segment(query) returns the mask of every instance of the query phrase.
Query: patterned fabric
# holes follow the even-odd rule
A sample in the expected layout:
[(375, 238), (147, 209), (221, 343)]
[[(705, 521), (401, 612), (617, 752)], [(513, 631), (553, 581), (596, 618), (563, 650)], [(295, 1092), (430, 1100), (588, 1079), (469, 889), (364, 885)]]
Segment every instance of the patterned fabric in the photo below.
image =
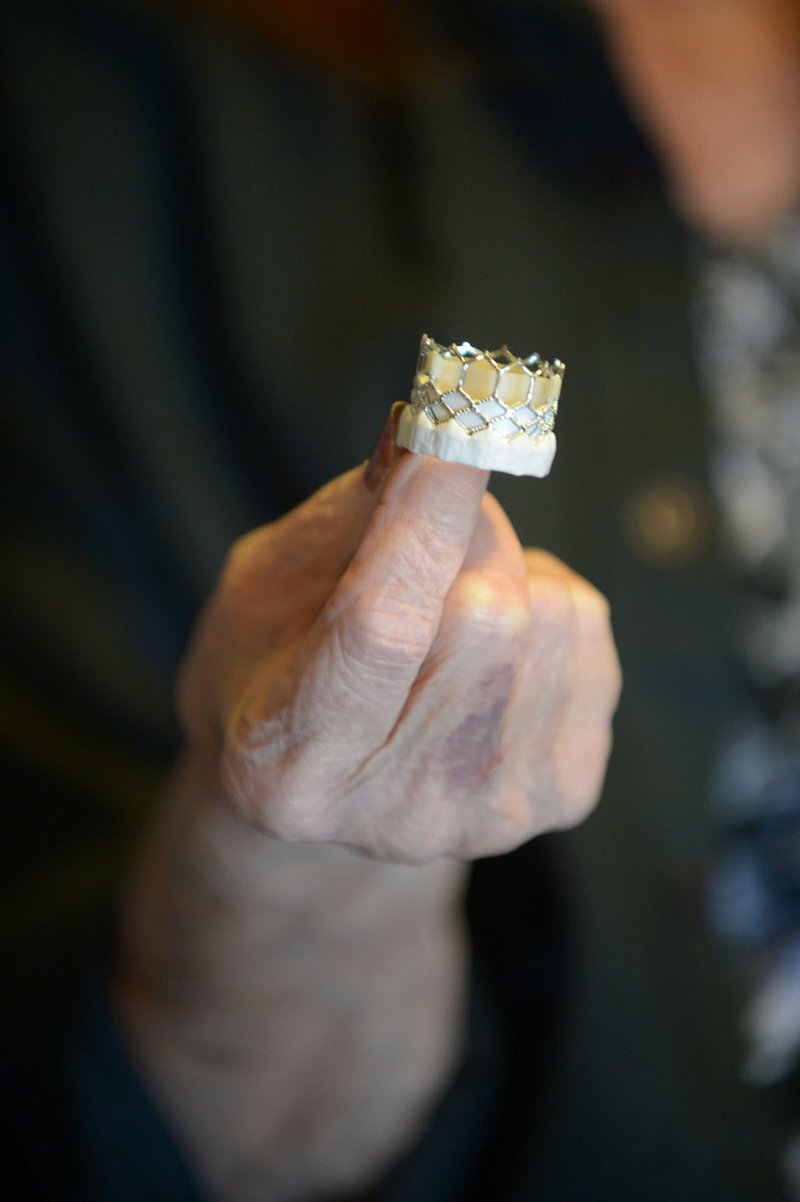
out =
[(711, 403), (712, 443), (711, 477), (721, 507), (728, 554), (742, 586), (733, 638), (748, 690), (745, 711), (720, 754), (713, 791), (714, 808), (723, 832), (724, 855), (711, 883), (711, 914), (716, 927), (741, 950), (752, 991), (745, 1023), (750, 1046), (743, 1074), (755, 1084), (769, 1084), (785, 1077), (800, 1061), (800, 215), (784, 224), (756, 253), (711, 256), (701, 269), (702, 292), (698, 323), (701, 352)]

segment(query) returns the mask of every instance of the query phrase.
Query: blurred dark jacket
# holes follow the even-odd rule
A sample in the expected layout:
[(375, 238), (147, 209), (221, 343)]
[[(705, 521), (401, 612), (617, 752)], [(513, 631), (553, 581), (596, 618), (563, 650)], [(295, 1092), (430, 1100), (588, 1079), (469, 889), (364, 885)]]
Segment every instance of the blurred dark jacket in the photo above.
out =
[[(293, 63), (236, 27), (136, 4), (12, 0), (0, 13), (0, 229), (4, 414), (0, 475), (7, 516), (0, 604), (2, 646), (4, 1037), (9, 1045), (3, 1103), (6, 1164), (23, 1162), (22, 1198), (195, 1198), (195, 1188), (125, 1056), (92, 975), (102, 954), (99, 927), (177, 743), (170, 684), (196, 614), (230, 542), (367, 455), (390, 400), (407, 394), (420, 333), (560, 357), (567, 363), (556, 466), (547, 482), (493, 479), (523, 541), (549, 547), (609, 594), (627, 684), (604, 802), (585, 827), (476, 865), (469, 898), (478, 996), (464, 1068), (430, 1138), (373, 1197), (392, 1202), (603, 1202), (768, 1202), (775, 1197), (776, 1127), (762, 1100), (738, 1085), (737, 992), (702, 920), (702, 881), (711, 839), (705, 804), (708, 753), (736, 691), (725, 653), (722, 587), (713, 554), (713, 513), (705, 491), (705, 420), (692, 369), (686, 238), (667, 213), (656, 182), (608, 93), (598, 52), (552, 14), (513, 30), (513, 56), (492, 43), (476, 72), (461, 53), (402, 94), (376, 96)], [(523, 10), (501, 4), (495, 34)], [(469, 1093), (483, 1065), (492, 1088)]]

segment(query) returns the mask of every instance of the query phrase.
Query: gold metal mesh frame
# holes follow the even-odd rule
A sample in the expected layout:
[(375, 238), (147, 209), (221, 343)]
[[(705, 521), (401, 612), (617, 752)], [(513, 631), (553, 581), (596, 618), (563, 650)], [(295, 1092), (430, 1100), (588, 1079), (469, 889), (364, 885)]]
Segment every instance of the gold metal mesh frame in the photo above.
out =
[(421, 340), (419, 357), (410, 399), (412, 406), (422, 411), (434, 427), (445, 427), (452, 422), (468, 437), (487, 430), (508, 442), (520, 439), (535, 439), (553, 431), (565, 365), (559, 360), (548, 362), (533, 354), (525, 358), (517, 357), (504, 345), (496, 350), (479, 350), (467, 342), (443, 346), (424, 333)]

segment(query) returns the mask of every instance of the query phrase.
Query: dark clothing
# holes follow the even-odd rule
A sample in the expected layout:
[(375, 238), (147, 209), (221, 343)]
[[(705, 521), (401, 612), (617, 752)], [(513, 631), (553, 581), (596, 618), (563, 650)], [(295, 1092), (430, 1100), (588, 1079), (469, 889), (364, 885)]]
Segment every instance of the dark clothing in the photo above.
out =
[(610, 595), (627, 685), (604, 804), (584, 828), (475, 867), (470, 904), (475, 953), (472, 1033), (463, 1067), (427, 1140), (374, 1196), (384, 1202), (604, 1202), (767, 1202), (779, 1196), (773, 1175), (778, 1138), (762, 1100), (737, 1085), (736, 996), (699, 916), (698, 884), (710, 841), (704, 814), (707, 752), (734, 690), (721, 640), (718, 571), (707, 552), (672, 567), (638, 554), (624, 536), (635, 500), (654, 479), (704, 488), (703, 418), (689, 364), (682, 238), (651, 189), (610, 197), (540, 173), (529, 147), (469, 79), (448, 71), (405, 98), (378, 101), (283, 62), (255, 39), (209, 20), (170, 17), (136, 4), (12, 0), (0, 12), (2, 371), (7, 411), (0, 480), (10, 520), (0, 594), (5, 882), (1, 906), (13, 1075), (5, 1086), (7, 1165), (24, 1162), (22, 1198), (194, 1199), (198, 1191), (128, 1062), (93, 976), (95, 927), (177, 744), (170, 689), (194, 617), (236, 535), (277, 515), (366, 454), (390, 400), (407, 393), (420, 333), (564, 358), (568, 365), (555, 470), (546, 483), (497, 478), (493, 485), (524, 542), (546, 544)]

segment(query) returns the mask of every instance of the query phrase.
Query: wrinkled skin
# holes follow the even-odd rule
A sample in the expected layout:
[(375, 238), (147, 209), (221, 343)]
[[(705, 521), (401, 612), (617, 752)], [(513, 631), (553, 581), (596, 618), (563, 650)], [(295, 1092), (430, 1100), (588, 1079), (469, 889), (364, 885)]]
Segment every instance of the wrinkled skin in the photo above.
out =
[(487, 472), (404, 453), (398, 457), (375, 495), (366, 488), (362, 468), (337, 479), (279, 522), (249, 534), (234, 546), (181, 678), (180, 709), (189, 739), (202, 755), (219, 760), (224, 799), (247, 823), (282, 840), (344, 844), (371, 857), (419, 864), (444, 855), (468, 858), (509, 850), (541, 831), (571, 825), (586, 815), (598, 797), (610, 742), (610, 720), (618, 696), (619, 676), (606, 603), (593, 587), (543, 551), (524, 551), (499, 504), (485, 492)]
[(486, 492), (487, 473), (391, 450), (391, 422), (376, 460), (331, 482), (298, 509), (236, 543), (200, 623), (179, 682), (179, 709), (188, 741), (130, 878), (121, 911), (114, 989), (116, 1009), (133, 1055), (211, 1197), (227, 1202), (296, 1202), (365, 1188), (417, 1138), (454, 1067), (462, 1039), (468, 968), (462, 901), (468, 858), (512, 848), (540, 831), (572, 824), (588, 813), (600, 791), (620, 681), (606, 603), (593, 588), (545, 552), (523, 551), (502, 509)]

